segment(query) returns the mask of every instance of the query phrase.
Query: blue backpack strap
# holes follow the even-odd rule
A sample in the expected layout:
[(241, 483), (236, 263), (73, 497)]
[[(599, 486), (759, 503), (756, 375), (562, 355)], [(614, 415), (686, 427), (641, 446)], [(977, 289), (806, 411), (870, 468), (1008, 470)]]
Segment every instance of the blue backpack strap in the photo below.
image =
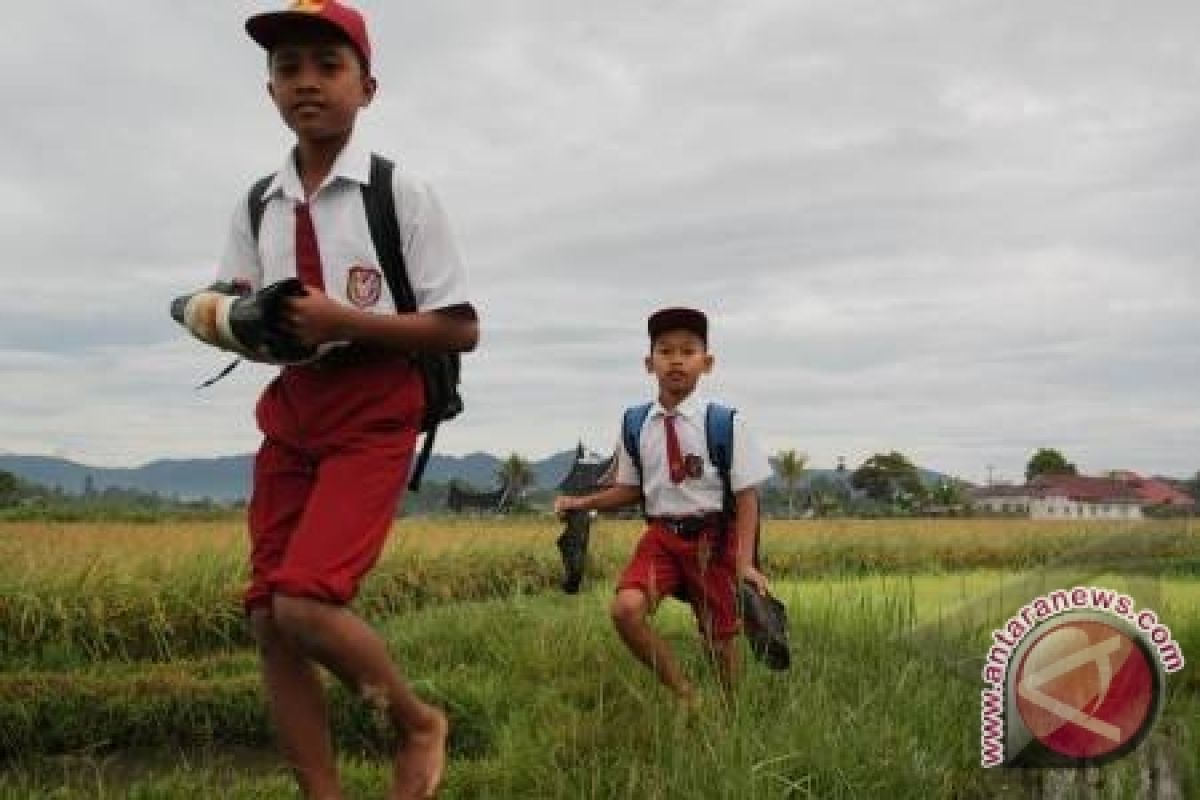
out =
[(627, 408), (624, 413), (622, 427), (622, 441), (631, 459), (641, 482), (642, 476), (642, 464), (640, 448), (640, 433), (649, 415), (652, 404), (647, 403)]
[[(732, 467), (734, 436), (734, 418), (737, 413), (736, 409), (710, 402), (706, 412), (705, 429), (709, 458), (716, 468), (721, 479), (723, 490), (723, 507), (722, 511), (727, 523), (723, 532), (727, 534), (736, 512), (736, 502), (732, 487)], [(759, 550), (758, 531), (756, 530), (755, 537), (753, 563), (757, 567), (759, 563)], [(726, 538), (723, 534), (718, 544), (718, 549), (724, 547)]]
[(706, 411), (705, 429), (709, 458), (717, 469), (725, 490), (726, 512), (732, 511), (728, 506), (732, 496), (731, 477), (733, 446), (733, 433), (735, 409), (711, 402)]

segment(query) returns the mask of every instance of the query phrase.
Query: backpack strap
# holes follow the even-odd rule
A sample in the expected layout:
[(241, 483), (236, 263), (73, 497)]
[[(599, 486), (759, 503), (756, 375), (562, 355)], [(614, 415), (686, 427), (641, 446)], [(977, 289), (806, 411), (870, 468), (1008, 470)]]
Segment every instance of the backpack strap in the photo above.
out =
[(706, 409), (705, 428), (709, 459), (717, 469), (723, 488), (723, 513), (731, 515), (733, 511), (733, 495), (731, 481), (733, 434), (733, 420), (737, 410), (711, 402)]
[(640, 448), (640, 433), (645, 424), (652, 406), (651, 402), (627, 408), (624, 413), (622, 427), (622, 438), (626, 451), (629, 455), (638, 474), (640, 483), (642, 479), (642, 464)]
[(404, 313), (417, 311), (415, 295), (408, 277), (403, 250), (402, 239), (395, 202), (393, 183), (394, 163), (383, 156), (372, 154), (368, 184), (362, 187), (363, 201), (371, 237), (381, 263), (381, 267), (398, 311)]
[(247, 203), (252, 238), (257, 245), (265, 206), (264, 201), (266, 190), (274, 178), (274, 173), (260, 178), (251, 188), (248, 194)]
[[(381, 267), (398, 311), (413, 312), (417, 310), (414, 292), (409, 281), (406, 268), (392, 182), (394, 163), (378, 154), (372, 154), (368, 183), (362, 187), (363, 201), (371, 237), (381, 262)], [(254, 240), (258, 241), (265, 206), (263, 202), (266, 191), (275, 176), (271, 174), (261, 178), (251, 187), (247, 200), (251, 232)]]
[[(412, 313), (418, 310), (414, 291), (407, 272), (393, 186), (394, 162), (373, 152), (371, 156), (369, 182), (362, 187), (362, 196), (370, 234), (397, 311), (403, 313)], [(432, 453), (438, 425), (434, 422), (424, 433), (422, 446), (412, 469), (408, 486), (411, 491), (419, 491), (421, 479)]]
[[(723, 491), (722, 511), (725, 521), (717, 549), (724, 547), (727, 532), (736, 515), (736, 501), (732, 487), (732, 466), (734, 435), (734, 418), (737, 413), (736, 409), (710, 402), (706, 411), (705, 430), (709, 458), (716, 468), (721, 479)], [(755, 536), (753, 562), (756, 569), (759, 564), (759, 532), (756, 528)]]

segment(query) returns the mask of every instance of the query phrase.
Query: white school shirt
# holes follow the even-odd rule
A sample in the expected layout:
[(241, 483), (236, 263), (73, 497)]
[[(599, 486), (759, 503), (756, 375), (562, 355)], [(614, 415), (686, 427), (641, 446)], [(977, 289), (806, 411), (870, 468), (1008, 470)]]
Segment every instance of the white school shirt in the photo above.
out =
[[(716, 466), (709, 460), (705, 423), (708, 402), (691, 395), (677, 406), (675, 426), (682, 457), (697, 456), (702, 460), (702, 473), (699, 478), (688, 477), (678, 484), (671, 482), (667, 460), (664, 416), (667, 412), (659, 402), (655, 401), (640, 432), (639, 445), (644, 476), (640, 478), (622, 436), (618, 436), (615, 485), (641, 486), (648, 516), (678, 516), (720, 512), (723, 507), (723, 487)], [(763, 483), (773, 475), (768, 459), (746, 427), (742, 415), (739, 411), (734, 417), (733, 448), (731, 468), (731, 486), (734, 492)]]
[[(395, 313), (395, 306), (370, 235), (361, 189), (369, 180), (371, 152), (357, 146), (352, 138), (336, 159), (327, 177), (310, 198), (309, 210), (315, 230), (322, 267), (325, 293), (335, 300), (372, 313)], [(397, 166), (392, 177), (406, 269), (419, 310), (424, 311), (469, 303), (466, 273), (452, 239), (446, 216), (430, 186), (404, 172)], [(246, 193), (240, 196), (216, 279), (246, 285), (253, 290), (296, 275), (295, 208), (304, 201), (304, 192), (291, 151), (267, 188), (257, 245), (252, 235)]]

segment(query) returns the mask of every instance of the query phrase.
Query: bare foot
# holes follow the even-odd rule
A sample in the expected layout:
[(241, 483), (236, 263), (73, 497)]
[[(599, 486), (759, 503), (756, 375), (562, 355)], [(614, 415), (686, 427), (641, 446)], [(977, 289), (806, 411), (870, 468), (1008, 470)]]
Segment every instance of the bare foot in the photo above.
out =
[(441, 782), (445, 761), (445, 750), (449, 727), (448, 719), (440, 710), (430, 707), (428, 723), (421, 727), (408, 729), (404, 734), (404, 745), (395, 753), (393, 785), (389, 800), (429, 800), (435, 797)]

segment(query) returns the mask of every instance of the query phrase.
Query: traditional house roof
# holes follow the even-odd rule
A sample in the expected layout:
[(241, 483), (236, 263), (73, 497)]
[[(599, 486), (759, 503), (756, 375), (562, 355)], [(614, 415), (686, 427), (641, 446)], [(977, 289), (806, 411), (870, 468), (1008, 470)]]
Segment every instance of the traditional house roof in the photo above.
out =
[(615, 468), (615, 454), (607, 457), (588, 452), (580, 442), (576, 449), (575, 459), (568, 472), (560, 482), (558, 486), (559, 491), (568, 494), (584, 494), (592, 492), (611, 482), (610, 472)]
[(447, 509), (458, 512), (471, 510), (476, 511), (504, 511), (508, 503), (508, 495), (507, 488), (503, 486), (491, 491), (482, 492), (461, 486), (456, 482), (451, 482), (447, 497)]

